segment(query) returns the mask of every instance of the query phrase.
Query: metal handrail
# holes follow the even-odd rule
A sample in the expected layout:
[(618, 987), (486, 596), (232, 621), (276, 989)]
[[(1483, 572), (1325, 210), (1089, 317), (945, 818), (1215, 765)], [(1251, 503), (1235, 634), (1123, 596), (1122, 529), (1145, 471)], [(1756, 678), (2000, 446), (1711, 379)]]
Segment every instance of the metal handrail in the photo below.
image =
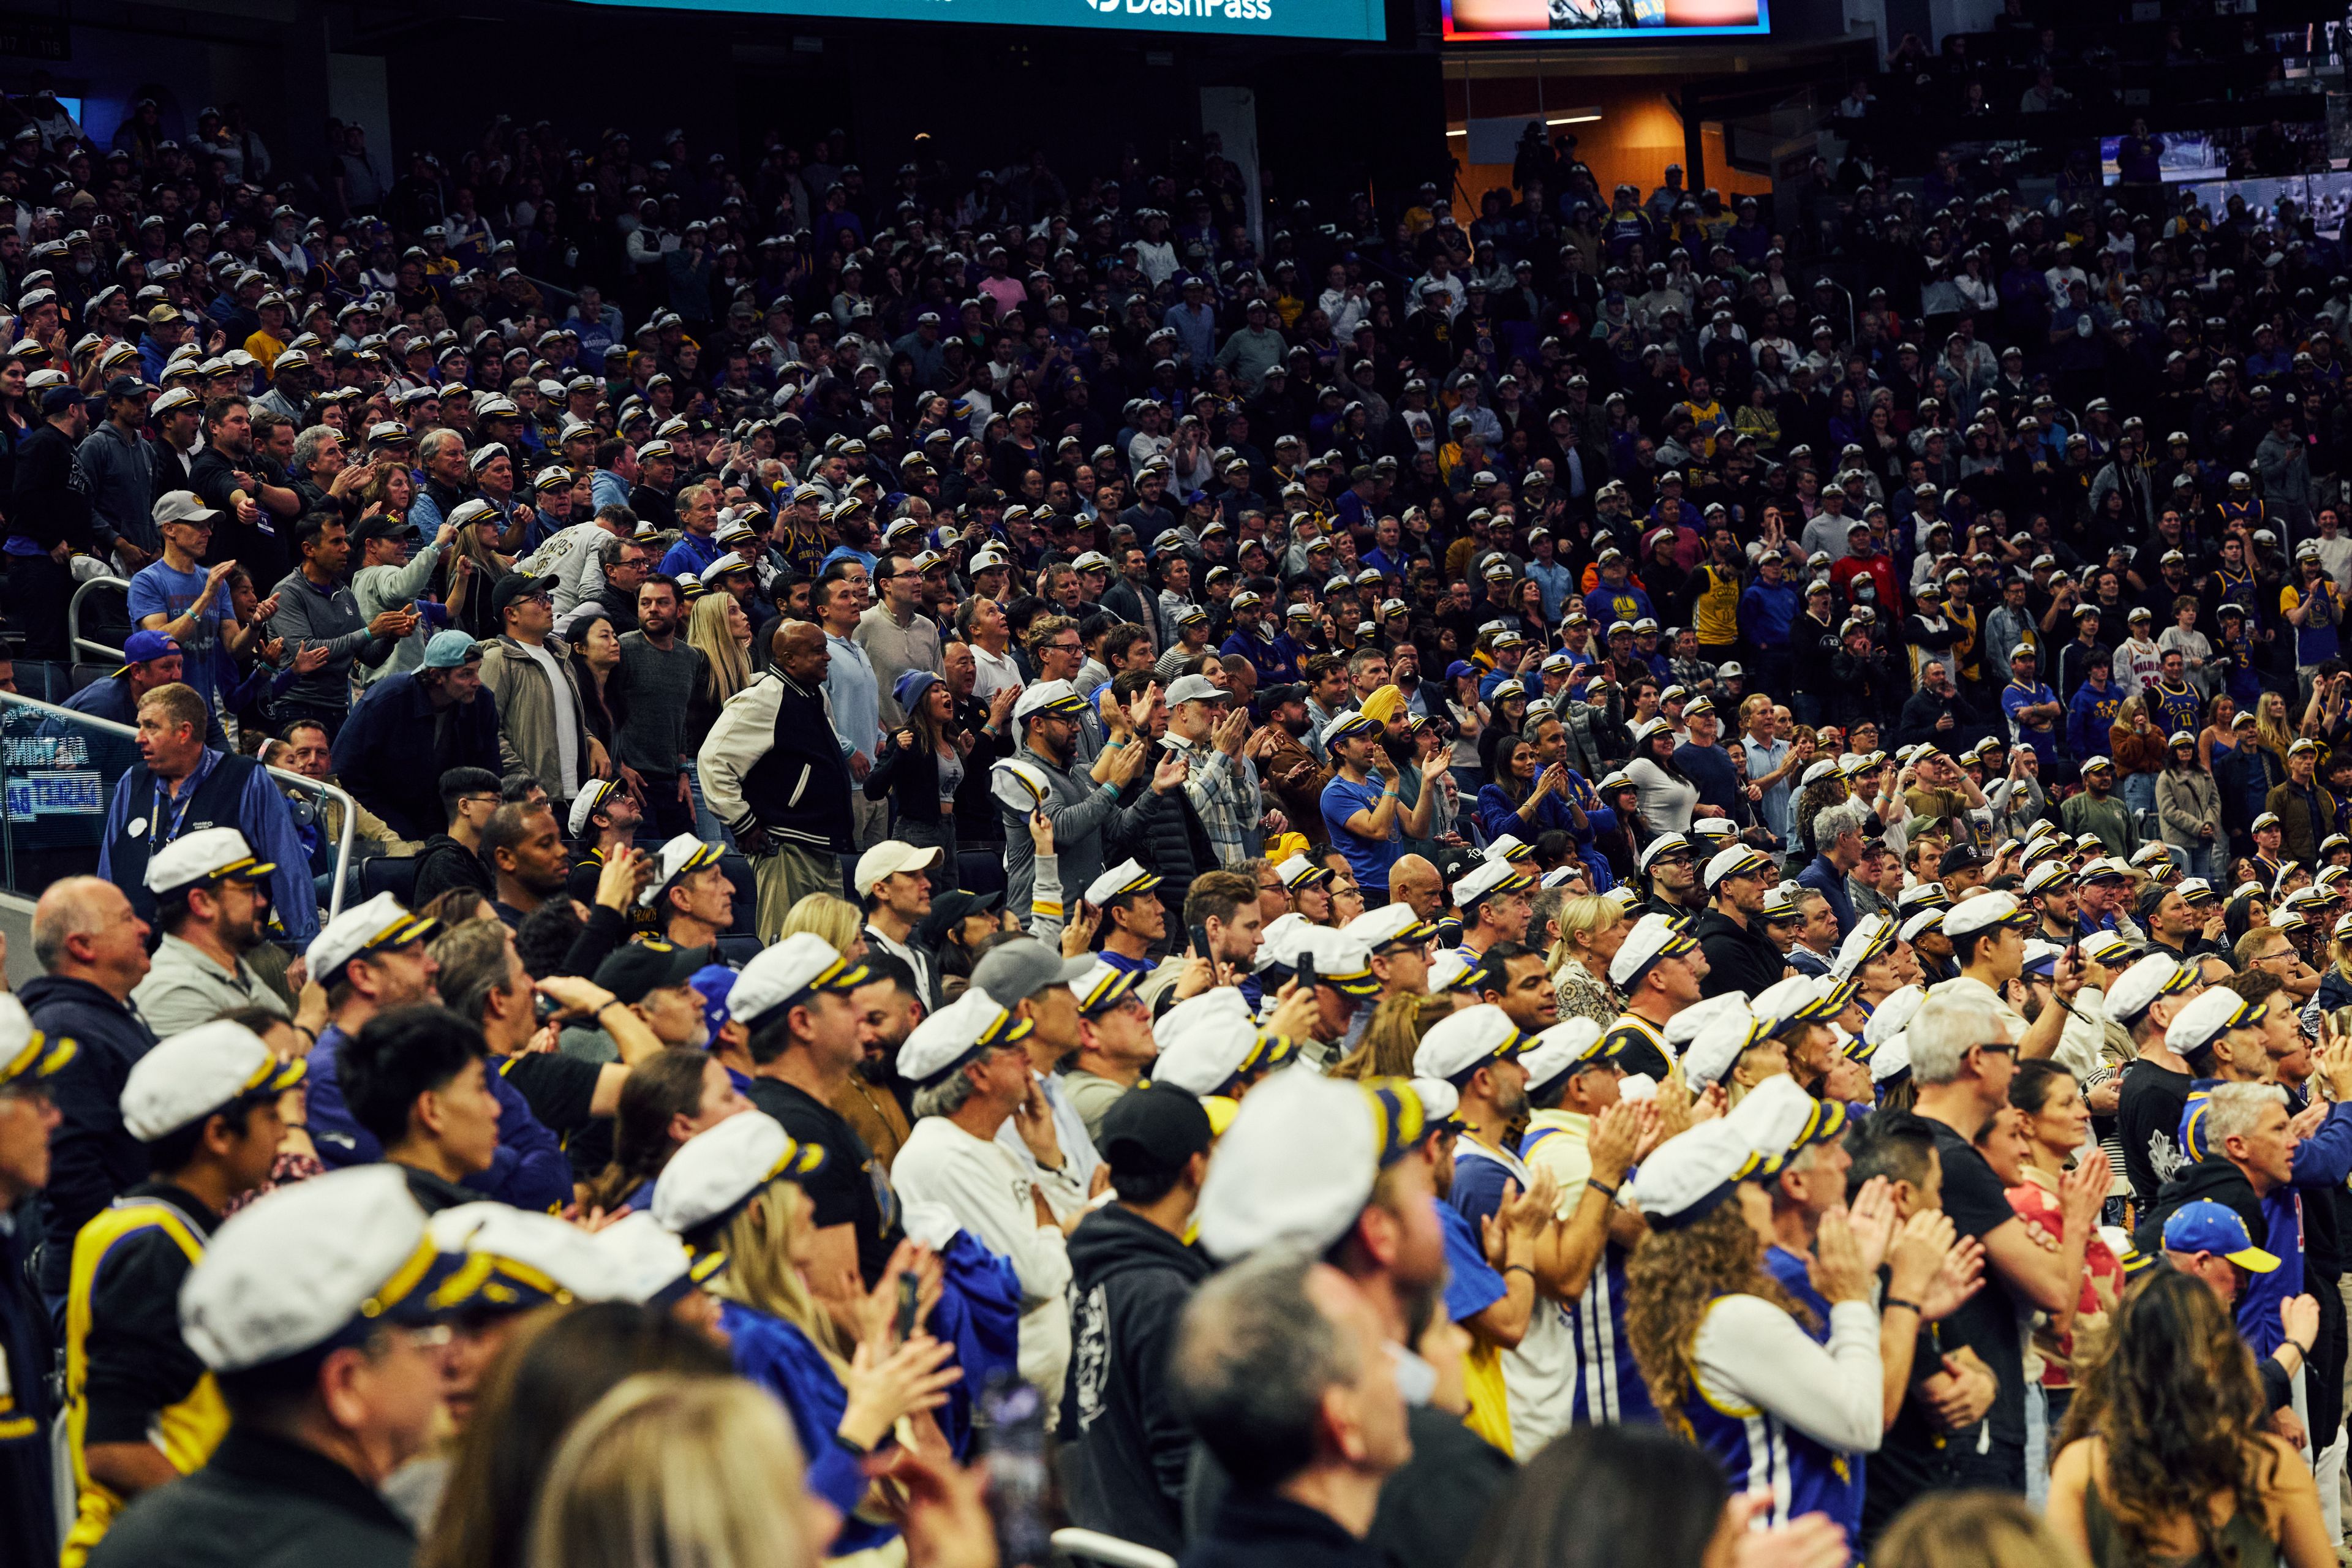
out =
[[(331, 921), (341, 912), (344, 884), (352, 859), (359, 806), (355, 799), (341, 787), (274, 767), (265, 769), (276, 780), (342, 804), (343, 809), (335, 869), (325, 919)], [(15, 693), (0, 692), (0, 708), (11, 706), (29, 709), (73, 723), (112, 732), (135, 741), (137, 731), (131, 726)], [(5, 848), (9, 883), (14, 886), (14, 836), (0, 831), (0, 847)], [(5, 790), (0, 790), (0, 826), (5, 826), (7, 810)]]
[(130, 584), (126, 580), (110, 576), (100, 576), (85, 581), (77, 587), (69, 601), (67, 616), (70, 646), (77, 654), (86, 649), (95, 652), (101, 660), (119, 658), (123, 649), (80, 637), (79, 628), (79, 612), (83, 600), (94, 589), (104, 585), (121, 590), (127, 595)]

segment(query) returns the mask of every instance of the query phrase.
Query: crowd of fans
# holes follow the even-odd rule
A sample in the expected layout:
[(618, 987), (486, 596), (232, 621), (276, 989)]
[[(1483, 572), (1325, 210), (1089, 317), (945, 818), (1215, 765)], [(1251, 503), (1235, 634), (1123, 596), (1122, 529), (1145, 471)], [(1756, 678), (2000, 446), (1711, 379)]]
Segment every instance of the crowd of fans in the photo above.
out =
[(1255, 213), (1214, 142), (1067, 180), (1043, 158), (978, 171), (925, 138), (891, 175), (775, 138), (754, 158), (499, 121), (464, 156), (384, 169), (356, 128), (289, 178), (231, 106), (177, 141), (149, 102), (100, 147), (37, 86), (0, 168), (0, 498), (12, 690), (136, 731), (89, 864), (39, 893), (31, 980), (0, 1005), (0, 1196), (9, 1204), (0, 1444), (9, 1560), (121, 1564), (803, 1563), (864, 1552), (931, 1568), (1040, 1561), (1063, 1521), (1208, 1565), (1943, 1563), (2333, 1562), (2343, 1528), (2352, 1006), (2352, 678), (2338, 643), (2352, 563), (2341, 498), (2352, 278), (2294, 205), (2209, 213), (2136, 184), (2022, 204), (1998, 159), (1816, 174), (1786, 235), (1754, 197), (1597, 184), (1563, 136), (1462, 219), (1439, 191)]

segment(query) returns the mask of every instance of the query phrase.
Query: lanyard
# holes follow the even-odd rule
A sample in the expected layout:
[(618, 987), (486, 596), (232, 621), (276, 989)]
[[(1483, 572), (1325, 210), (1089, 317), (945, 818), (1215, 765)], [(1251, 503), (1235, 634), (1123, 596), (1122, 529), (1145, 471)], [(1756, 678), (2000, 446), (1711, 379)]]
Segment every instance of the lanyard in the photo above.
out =
[(149, 830), (149, 847), (151, 855), (159, 844), (167, 845), (174, 841), (180, 834), (186, 815), (208, 769), (202, 763), (186, 782), (184, 792), (172, 817), (169, 832), (164, 832), (164, 816), (168, 798), (164, 780), (155, 780), (155, 808)]

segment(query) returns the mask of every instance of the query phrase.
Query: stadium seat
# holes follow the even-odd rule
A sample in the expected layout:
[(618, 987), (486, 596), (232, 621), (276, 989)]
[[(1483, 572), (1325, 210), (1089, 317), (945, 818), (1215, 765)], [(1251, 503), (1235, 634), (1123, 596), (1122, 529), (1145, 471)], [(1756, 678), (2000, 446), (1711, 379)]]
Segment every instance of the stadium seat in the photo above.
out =
[(390, 890), (403, 905), (413, 907), (419, 859), (407, 857), (373, 857), (358, 861), (361, 902)]

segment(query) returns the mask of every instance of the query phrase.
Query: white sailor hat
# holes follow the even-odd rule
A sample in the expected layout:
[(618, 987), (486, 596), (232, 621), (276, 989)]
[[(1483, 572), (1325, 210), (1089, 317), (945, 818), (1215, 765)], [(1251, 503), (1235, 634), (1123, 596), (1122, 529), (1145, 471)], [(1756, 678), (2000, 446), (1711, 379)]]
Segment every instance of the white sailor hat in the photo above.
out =
[(423, 940), (439, 927), (437, 919), (413, 914), (389, 890), (348, 910), (329, 922), (306, 950), (310, 978), (331, 988), (351, 960), (370, 953), (401, 948)]
[(1328, 867), (1310, 859), (1305, 854), (1294, 854), (1274, 867), (1275, 874), (1287, 890), (1328, 885), (1335, 879), (1333, 874)]
[(1159, 1054), (1149, 1073), (1151, 1082), (1171, 1084), (1201, 1099), (1223, 1092), (1244, 1068), (1258, 1041), (1258, 1029), (1246, 1000), (1234, 986), (1218, 986), (1177, 1003), (1156, 1021), (1152, 1033)]
[(568, 826), (571, 837), (578, 840), (587, 836), (591, 817), (614, 795), (622, 793), (623, 785), (615, 780), (592, 778), (586, 782), (574, 799), (568, 814)]
[(1244, 1100), (1212, 1158), (1196, 1211), (1201, 1246), (1214, 1258), (1232, 1260), (1276, 1245), (1319, 1254), (1343, 1237), (1369, 1201), (1381, 1169), (1420, 1145), (1425, 1121), (1423, 1103), (1404, 1079), (1338, 1080), (1306, 1072), (1284, 1072), (1259, 1084)]
[(1340, 927), (1342, 931), (1363, 942), (1370, 952), (1376, 955), (1391, 947), (1421, 947), (1436, 936), (1436, 927), (1420, 918), (1410, 906), (1399, 900), (1362, 913)]
[(1943, 925), (1945, 935), (1955, 938), (2002, 925), (2029, 928), (2035, 924), (2035, 917), (2020, 904), (2014, 895), (2005, 891), (1996, 891), (1960, 900), (1946, 911)]
[(999, 803), (1025, 818), (1043, 806), (1044, 803), (1055, 795), (1050, 776), (1034, 763), (1016, 758), (1005, 758), (993, 763), (991, 769), (991, 793)]
[(1311, 954), (1318, 983), (1361, 1000), (1376, 996), (1381, 986), (1370, 969), (1370, 952), (1363, 942), (1340, 931), (1309, 925), (1303, 921), (1276, 934), (1269, 933), (1262, 942), (1261, 955), (1269, 964), (1296, 972), (1302, 954)]
[(173, 1036), (150, 1049), (131, 1068), (119, 1100), (124, 1129), (142, 1142), (151, 1142), (249, 1097), (269, 1098), (302, 1080), (307, 1064), (302, 1058), (280, 1059), (250, 1029), (224, 1017)]
[(1695, 952), (1698, 943), (1667, 917), (1653, 912), (1636, 921), (1610, 965), (1610, 979), (1622, 992), (1629, 991), (1657, 960)]
[(1491, 840), (1483, 852), (1483, 858), (1488, 861), (1502, 860), (1522, 862), (1533, 858), (1534, 848), (1513, 834), (1506, 833)]
[(1769, 1175), (1813, 1113), (1815, 1101), (1790, 1078), (1780, 1075), (1760, 1083), (1727, 1114), (1665, 1141), (1644, 1160), (1633, 1183), (1632, 1200), (1654, 1228), (1673, 1229), (1705, 1217), (1730, 1196), (1738, 1180)]
[(1483, 965), (1465, 957), (1457, 950), (1448, 949), (1429, 962), (1428, 987), (1430, 994), (1438, 995), (1456, 991), (1468, 992), (1483, 973)]
[(1527, 1091), (1531, 1098), (1545, 1096), (1559, 1079), (1584, 1067), (1610, 1067), (1617, 1051), (1604, 1047), (1605, 1032), (1596, 1020), (1581, 1016), (1565, 1019), (1537, 1035), (1518, 1058), (1527, 1074)]
[(2141, 1020), (2154, 1003), (2166, 996), (2180, 994), (2195, 987), (2200, 978), (2197, 965), (2180, 963), (2167, 954), (2151, 953), (2135, 962), (2111, 983), (2105, 1002), (2105, 1017), (2128, 1028)]
[(1904, 986), (1883, 999), (1864, 1027), (1864, 1038), (1871, 1047), (1879, 1047), (1904, 1032), (1926, 998), (1926, 989), (1916, 984)]
[(1703, 1089), (1727, 1078), (1745, 1050), (1769, 1038), (1765, 1022), (1756, 1017), (1743, 1005), (1722, 1011), (1696, 1034), (1679, 1062), (1686, 1080), (1696, 1089)]
[(505, 1203), (481, 1201), (457, 1205), (431, 1216), (426, 1229), (437, 1251), (462, 1256), (463, 1261), (429, 1293), (428, 1304), (436, 1313), (514, 1313), (547, 1305), (611, 1299), (618, 1293), (608, 1258), (589, 1232), (552, 1215), (521, 1210)]
[(1461, 1009), (1434, 1024), (1422, 1038), (1413, 1056), (1412, 1068), (1414, 1077), (1454, 1080), (1492, 1061), (1517, 1058), (1532, 1043), (1497, 1005), (1486, 1004)]
[(1451, 895), (1456, 907), (1466, 912), (1474, 905), (1491, 895), (1524, 890), (1535, 885), (1535, 878), (1519, 870), (1509, 861), (1497, 858), (1482, 861), (1452, 885)]
[(1134, 970), (1099, 962), (1078, 978), (1068, 983), (1068, 988), (1078, 1005), (1080, 1014), (1085, 1016), (1099, 1016), (1127, 1001), (1133, 993), (1140, 975)]
[(182, 1286), (178, 1306), (183, 1339), (214, 1373), (241, 1372), (340, 1343), (356, 1343), (385, 1324), (414, 1325), (429, 1319), (428, 1289), (447, 1267), (428, 1237), (426, 1218), (398, 1166), (378, 1163), (334, 1171), (270, 1191), (226, 1220), (213, 1235)]
[(1660, 1031), (1663, 1040), (1671, 1051), (1677, 1053), (1686, 1048), (1704, 1030), (1721, 1019), (1733, 1014), (1751, 1016), (1745, 993), (1726, 992), (1683, 1007), (1670, 1016)]
[(233, 879), (257, 882), (277, 869), (276, 864), (258, 861), (241, 832), (233, 827), (211, 827), (188, 833), (160, 848), (150, 860), (143, 878), (146, 889), (160, 898), (188, 888)]
[[(1350, 710), (1341, 712), (1329, 721), (1322, 730), (1320, 737), (1327, 749), (1335, 742), (1360, 734), (1378, 734), (1382, 727), (1361, 712)], [(1503, 695), (1498, 689), (1497, 698)]]
[(1105, 907), (1114, 900), (1131, 894), (1148, 891), (1161, 886), (1162, 879), (1146, 870), (1136, 859), (1130, 858), (1107, 870), (1088, 884), (1085, 896), (1087, 902), (1099, 908)]
[(1924, 934), (1942, 928), (1947, 910), (1940, 906), (1930, 906), (1916, 910), (1906, 917), (1898, 933), (1903, 941), (1916, 943)]
[(1773, 1032), (1800, 1022), (1826, 1023), (1841, 1015), (1854, 994), (1854, 983), (1828, 976), (1790, 975), (1757, 993), (1749, 1001), (1751, 1012)]
[(804, 996), (824, 992), (847, 994), (866, 979), (866, 966), (844, 958), (828, 942), (812, 931), (793, 932), (753, 956), (737, 975), (726, 999), (730, 1017), (754, 1030), (772, 1014)]
[(775, 1119), (757, 1110), (739, 1112), (693, 1135), (681, 1144), (657, 1177), (650, 1208), (655, 1218), (667, 1230), (688, 1240), (728, 1221), (772, 1180), (803, 1176), (821, 1167), (828, 1152), (823, 1145), (798, 1143)]
[(1830, 966), (1831, 973), (1841, 980), (1853, 978), (1862, 967), (1893, 950), (1896, 935), (1894, 922), (1883, 914), (1872, 914), (1858, 920), (1841, 944)]
[(685, 878), (719, 862), (724, 850), (721, 845), (702, 840), (690, 834), (679, 834), (664, 843), (657, 853), (656, 876), (636, 900), (642, 908), (654, 908), (664, 892)]
[(1658, 836), (1643, 847), (1637, 858), (1637, 868), (1646, 874), (1654, 862), (1661, 857), (1675, 852), (1689, 852), (1692, 848), (1689, 839), (1683, 834), (1670, 831)]
[(1735, 845), (1716, 853), (1706, 864), (1703, 879), (1705, 887), (1711, 891), (1726, 879), (1735, 877), (1761, 876), (1771, 869), (1772, 862), (1769, 857), (1751, 846)]
[(1069, 681), (1057, 679), (1035, 683), (1024, 689), (1014, 705), (1013, 717), (1016, 724), (1037, 713), (1049, 711), (1060, 716), (1075, 718), (1083, 713), (1085, 700)]
[(2166, 1047), (2184, 1058), (2193, 1058), (2206, 1051), (2224, 1035), (2235, 1029), (2253, 1026), (2261, 1022), (2268, 1004), (2250, 1001), (2230, 987), (2216, 986), (2200, 994), (2183, 1006), (2166, 1029)]
[(725, 1254), (712, 1251), (698, 1257), (647, 1211), (634, 1209), (593, 1235), (592, 1241), (603, 1258), (612, 1298), (645, 1306), (667, 1305), (703, 1285), (726, 1268)]
[(2073, 882), (2073, 873), (2060, 862), (2046, 860), (2029, 870), (2021, 884), (2022, 891), (2029, 896), (2036, 896), (2054, 887)]

